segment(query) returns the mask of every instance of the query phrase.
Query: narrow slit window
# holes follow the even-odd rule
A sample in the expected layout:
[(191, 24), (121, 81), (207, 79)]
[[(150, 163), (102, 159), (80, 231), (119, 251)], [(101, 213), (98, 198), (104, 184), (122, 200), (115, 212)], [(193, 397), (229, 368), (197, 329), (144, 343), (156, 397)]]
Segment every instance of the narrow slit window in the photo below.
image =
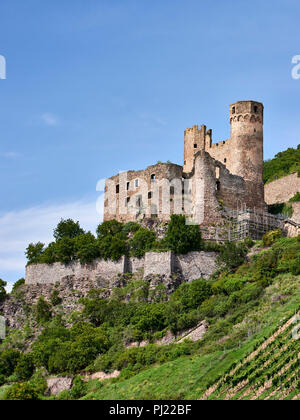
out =
[(118, 194), (120, 189), (119, 183), (117, 186), (116, 184), (116, 194)]

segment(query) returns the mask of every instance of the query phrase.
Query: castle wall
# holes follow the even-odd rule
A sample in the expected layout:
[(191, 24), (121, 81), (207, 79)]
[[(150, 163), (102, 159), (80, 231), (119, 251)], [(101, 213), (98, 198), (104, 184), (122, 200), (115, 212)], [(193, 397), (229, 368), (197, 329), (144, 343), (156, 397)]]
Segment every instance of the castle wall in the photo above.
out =
[[(130, 171), (119, 174), (106, 180), (104, 206), (104, 221), (115, 219), (122, 222), (135, 221), (140, 217), (158, 217), (163, 220), (169, 220), (170, 214), (174, 214), (174, 197), (170, 200), (170, 185), (174, 185), (175, 191), (182, 191), (182, 167), (178, 165), (165, 163), (150, 166), (144, 170), (138, 171)], [(182, 202), (179, 207), (182, 208)]]
[(142, 270), (144, 278), (148, 276), (155, 275), (170, 277), (174, 274), (181, 274), (184, 281), (190, 281), (201, 277), (208, 278), (216, 269), (216, 253), (196, 252), (177, 256), (170, 252), (156, 253), (150, 252), (140, 259), (123, 257), (120, 261), (116, 262), (97, 259), (93, 264), (81, 265), (78, 261), (67, 265), (61, 263), (47, 264), (35, 264), (27, 266), (26, 271), (26, 285), (42, 284), (49, 285), (59, 283), (72, 276), (73, 280), (100, 281), (108, 287), (118, 275), (130, 272), (136, 273)]
[(279, 179), (271, 182), (265, 185), (264, 189), (265, 199), (266, 203), (269, 205), (288, 202), (297, 192), (300, 192), (300, 178), (297, 173), (294, 173)]
[(125, 257), (123, 257), (117, 262), (111, 261), (107, 261), (99, 259), (90, 264), (82, 265), (78, 262), (73, 262), (69, 264), (55, 263), (50, 265), (46, 264), (33, 264), (26, 267), (26, 284), (54, 284), (61, 281), (64, 277), (73, 276), (76, 278), (85, 278), (91, 280), (95, 280), (103, 278), (110, 280), (117, 276), (120, 273), (125, 273), (126, 264)]

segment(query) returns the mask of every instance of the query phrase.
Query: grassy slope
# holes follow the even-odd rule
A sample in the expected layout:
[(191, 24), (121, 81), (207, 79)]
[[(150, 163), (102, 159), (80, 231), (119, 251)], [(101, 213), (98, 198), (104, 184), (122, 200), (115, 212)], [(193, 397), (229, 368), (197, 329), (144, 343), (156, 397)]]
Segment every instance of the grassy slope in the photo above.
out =
[[(233, 337), (237, 328), (248, 328), (249, 337), (231, 350), (213, 351), (213, 336), (204, 348), (199, 350), (199, 355), (184, 357), (168, 363), (150, 368), (127, 380), (118, 379), (101, 383), (91, 382), (90, 387), (90, 393), (84, 399), (200, 399), (209, 386), (215, 382), (220, 375), (224, 375), (234, 361), (241, 360), (250, 353), (256, 343), (270, 336), (287, 318), (292, 316), (300, 307), (300, 297), (299, 293), (300, 283), (300, 276), (295, 277), (288, 275), (278, 276), (273, 285), (267, 288), (264, 296), (260, 299), (256, 308), (249, 311), (241, 325), (237, 325), (233, 328), (232, 335)], [(284, 301), (274, 302), (272, 298), (282, 293), (289, 294)], [(294, 341), (295, 347), (300, 350), (300, 341)], [(212, 398), (225, 397), (217, 392)]]

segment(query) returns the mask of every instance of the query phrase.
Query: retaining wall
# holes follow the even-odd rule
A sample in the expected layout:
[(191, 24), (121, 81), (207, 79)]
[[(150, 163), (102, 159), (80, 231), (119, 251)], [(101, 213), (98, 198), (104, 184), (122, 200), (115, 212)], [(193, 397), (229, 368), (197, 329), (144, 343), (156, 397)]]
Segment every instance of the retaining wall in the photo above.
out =
[(97, 259), (91, 264), (82, 265), (78, 262), (74, 262), (70, 264), (56, 263), (50, 265), (46, 264), (35, 264), (27, 266), (26, 271), (26, 284), (54, 284), (61, 281), (68, 276), (72, 276), (76, 279), (97, 280), (104, 279), (109, 281), (115, 279), (119, 274), (130, 273), (136, 273), (142, 270), (144, 278), (153, 275), (158, 275), (167, 277), (180, 273), (185, 281), (191, 281), (202, 277), (207, 279), (216, 269), (216, 254), (212, 252), (194, 252), (184, 255), (176, 255), (171, 252), (166, 252), (160, 253), (148, 252), (142, 259), (122, 257), (118, 262), (108, 261)]

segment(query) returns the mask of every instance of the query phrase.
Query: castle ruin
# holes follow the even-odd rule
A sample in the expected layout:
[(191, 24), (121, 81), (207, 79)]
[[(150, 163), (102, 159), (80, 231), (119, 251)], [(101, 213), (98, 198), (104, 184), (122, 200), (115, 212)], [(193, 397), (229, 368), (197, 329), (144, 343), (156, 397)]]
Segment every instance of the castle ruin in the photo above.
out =
[(230, 139), (212, 144), (212, 130), (207, 130), (205, 124), (199, 129), (197, 125), (185, 130), (184, 137), (184, 159), (183, 166), (170, 163), (160, 163), (148, 167), (144, 170), (123, 172), (106, 180), (105, 188), (104, 221), (115, 219), (122, 222), (137, 221), (146, 218), (157, 218), (161, 220), (169, 220), (172, 214), (183, 214), (194, 223), (204, 226), (216, 225), (224, 222), (224, 210), (235, 210), (248, 209), (262, 212), (266, 212), (267, 208), (264, 198), (263, 171), (263, 116), (264, 108), (262, 103), (251, 101), (240, 101), (230, 105), (230, 122), (231, 130)]

